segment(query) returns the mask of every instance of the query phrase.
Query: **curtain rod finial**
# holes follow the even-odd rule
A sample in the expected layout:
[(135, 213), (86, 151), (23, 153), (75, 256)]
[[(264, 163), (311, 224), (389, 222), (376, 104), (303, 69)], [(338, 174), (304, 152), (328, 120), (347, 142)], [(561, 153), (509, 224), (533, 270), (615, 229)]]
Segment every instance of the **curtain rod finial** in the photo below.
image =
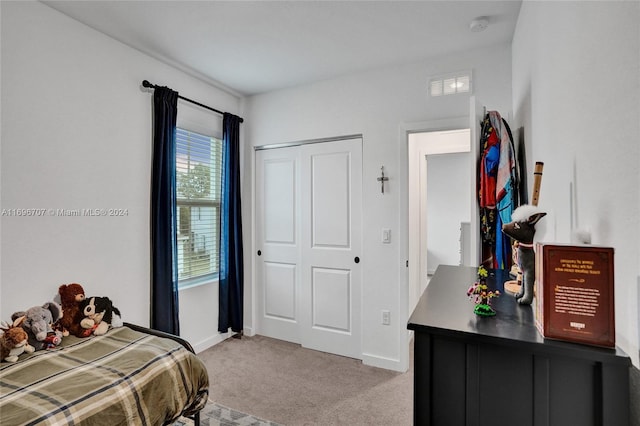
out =
[(142, 86), (146, 88), (152, 88), (155, 86), (152, 84), (147, 80), (143, 80), (142, 82)]

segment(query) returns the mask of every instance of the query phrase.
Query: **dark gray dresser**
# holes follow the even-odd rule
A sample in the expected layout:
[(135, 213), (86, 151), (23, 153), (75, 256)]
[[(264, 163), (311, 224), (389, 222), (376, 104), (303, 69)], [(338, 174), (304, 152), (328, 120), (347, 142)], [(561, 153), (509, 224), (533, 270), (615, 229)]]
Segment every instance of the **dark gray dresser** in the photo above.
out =
[[(629, 369), (632, 361), (623, 351), (544, 339), (535, 328), (533, 306), (519, 306), (512, 295), (506, 294), (491, 300), (497, 316), (484, 318), (473, 314), (474, 303), (466, 297), (467, 288), (476, 280), (476, 268), (456, 266), (439, 266), (409, 320), (407, 328), (414, 331), (414, 425), (564, 426), (569, 425), (625, 426), (629, 424)], [(488, 287), (503, 291), (503, 283), (510, 278), (505, 270), (489, 271)]]

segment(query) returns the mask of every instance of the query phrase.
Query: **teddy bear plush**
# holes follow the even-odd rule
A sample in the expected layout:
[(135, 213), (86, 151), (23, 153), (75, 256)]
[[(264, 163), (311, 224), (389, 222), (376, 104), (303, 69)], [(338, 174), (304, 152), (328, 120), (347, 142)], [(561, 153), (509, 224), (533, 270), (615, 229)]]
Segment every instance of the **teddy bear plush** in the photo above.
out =
[(61, 330), (65, 337), (70, 334), (79, 337), (88, 337), (87, 331), (80, 324), (84, 316), (81, 309), (81, 305), (85, 298), (85, 292), (82, 286), (77, 283), (59, 285), (58, 292), (60, 299), (63, 315), (56, 323), (57, 328)]
[[(56, 341), (60, 343), (62, 336), (62, 332), (53, 330), (53, 325), (58, 319), (62, 317), (62, 309), (56, 302), (48, 302), (40, 306), (32, 307), (25, 311), (15, 312), (12, 316), (12, 322), (23, 316), (26, 317), (22, 323), (22, 327), (27, 333), (29, 344), (37, 350), (48, 349), (56, 345)], [(57, 336), (57, 339), (50, 336)]]
[(3, 321), (0, 325), (0, 330), (2, 333), (0, 336), (0, 360), (10, 362), (16, 362), (22, 353), (32, 353), (36, 350), (34, 347), (28, 344), (28, 337), (26, 332), (21, 326), (25, 318), (23, 317), (18, 317), (11, 325)]
[(115, 327), (119, 327), (123, 325), (119, 309), (114, 306), (111, 300), (107, 297), (92, 297), (86, 299), (82, 302), (81, 307), (84, 318), (81, 322), (81, 326), (87, 330), (91, 330), (94, 335), (101, 335), (106, 333), (110, 326)]

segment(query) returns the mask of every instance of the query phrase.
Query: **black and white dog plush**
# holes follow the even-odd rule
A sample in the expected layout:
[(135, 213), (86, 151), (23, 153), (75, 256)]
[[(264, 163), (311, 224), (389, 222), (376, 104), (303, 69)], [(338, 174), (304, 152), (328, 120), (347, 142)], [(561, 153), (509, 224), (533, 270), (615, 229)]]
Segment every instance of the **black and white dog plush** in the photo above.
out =
[(519, 304), (524, 305), (528, 305), (532, 303), (534, 294), (533, 290), (535, 278), (535, 255), (533, 242), (536, 231), (536, 223), (547, 214), (539, 211), (535, 206), (528, 205), (524, 205), (517, 208), (512, 214), (512, 222), (503, 224), (502, 228), (502, 232), (518, 242), (517, 257), (519, 267), (523, 274), (522, 284), (519, 293), (515, 296)]
[(81, 326), (86, 329), (93, 329), (93, 335), (99, 335), (105, 334), (108, 330), (109, 326), (116, 327), (122, 326), (121, 315), (119, 309), (114, 306), (111, 300), (107, 297), (91, 297), (86, 299), (81, 303), (81, 308), (84, 318), (81, 322)]

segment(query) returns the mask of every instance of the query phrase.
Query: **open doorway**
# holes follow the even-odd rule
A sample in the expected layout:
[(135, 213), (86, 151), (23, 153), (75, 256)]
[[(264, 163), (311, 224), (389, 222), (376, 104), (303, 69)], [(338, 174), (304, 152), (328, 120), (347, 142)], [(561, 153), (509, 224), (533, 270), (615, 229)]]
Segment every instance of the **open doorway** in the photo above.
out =
[(475, 193), (476, 189), (476, 161), (478, 154), (477, 142), (479, 138), (479, 126), (484, 114), (484, 109), (481, 102), (475, 96), (471, 96), (469, 102), (469, 114), (464, 116), (418, 122), (400, 123), (398, 135), (398, 149), (400, 162), (399, 177), (401, 184), (399, 190), (400, 194), (400, 214), (398, 243), (399, 247), (399, 260), (404, 267), (400, 268), (398, 273), (400, 309), (399, 315), (404, 321), (399, 321), (401, 340), (399, 346), (401, 366), (407, 369), (409, 364), (410, 344), (413, 334), (406, 329), (406, 323), (414, 309), (421, 293), (418, 283), (419, 248), (415, 247), (415, 242), (411, 237), (418, 233), (417, 225), (410, 223), (410, 211), (413, 222), (417, 216), (416, 210), (411, 208), (409, 201), (410, 185), (417, 181), (409, 178), (409, 168), (414, 170), (420, 162), (417, 155), (409, 155), (409, 137), (416, 133), (470, 129), (469, 138), (470, 154), (468, 167), (473, 178), (468, 181), (470, 197), (470, 248), (469, 259), (470, 266), (478, 266), (479, 248), (479, 222), (478, 211)]
[(408, 134), (409, 185), (408, 190), (409, 212), (409, 306), (411, 310), (428, 284), (428, 280), (439, 264), (470, 264), (470, 238), (471, 188), (469, 184), (472, 178), (470, 144), (470, 128), (417, 132)]

